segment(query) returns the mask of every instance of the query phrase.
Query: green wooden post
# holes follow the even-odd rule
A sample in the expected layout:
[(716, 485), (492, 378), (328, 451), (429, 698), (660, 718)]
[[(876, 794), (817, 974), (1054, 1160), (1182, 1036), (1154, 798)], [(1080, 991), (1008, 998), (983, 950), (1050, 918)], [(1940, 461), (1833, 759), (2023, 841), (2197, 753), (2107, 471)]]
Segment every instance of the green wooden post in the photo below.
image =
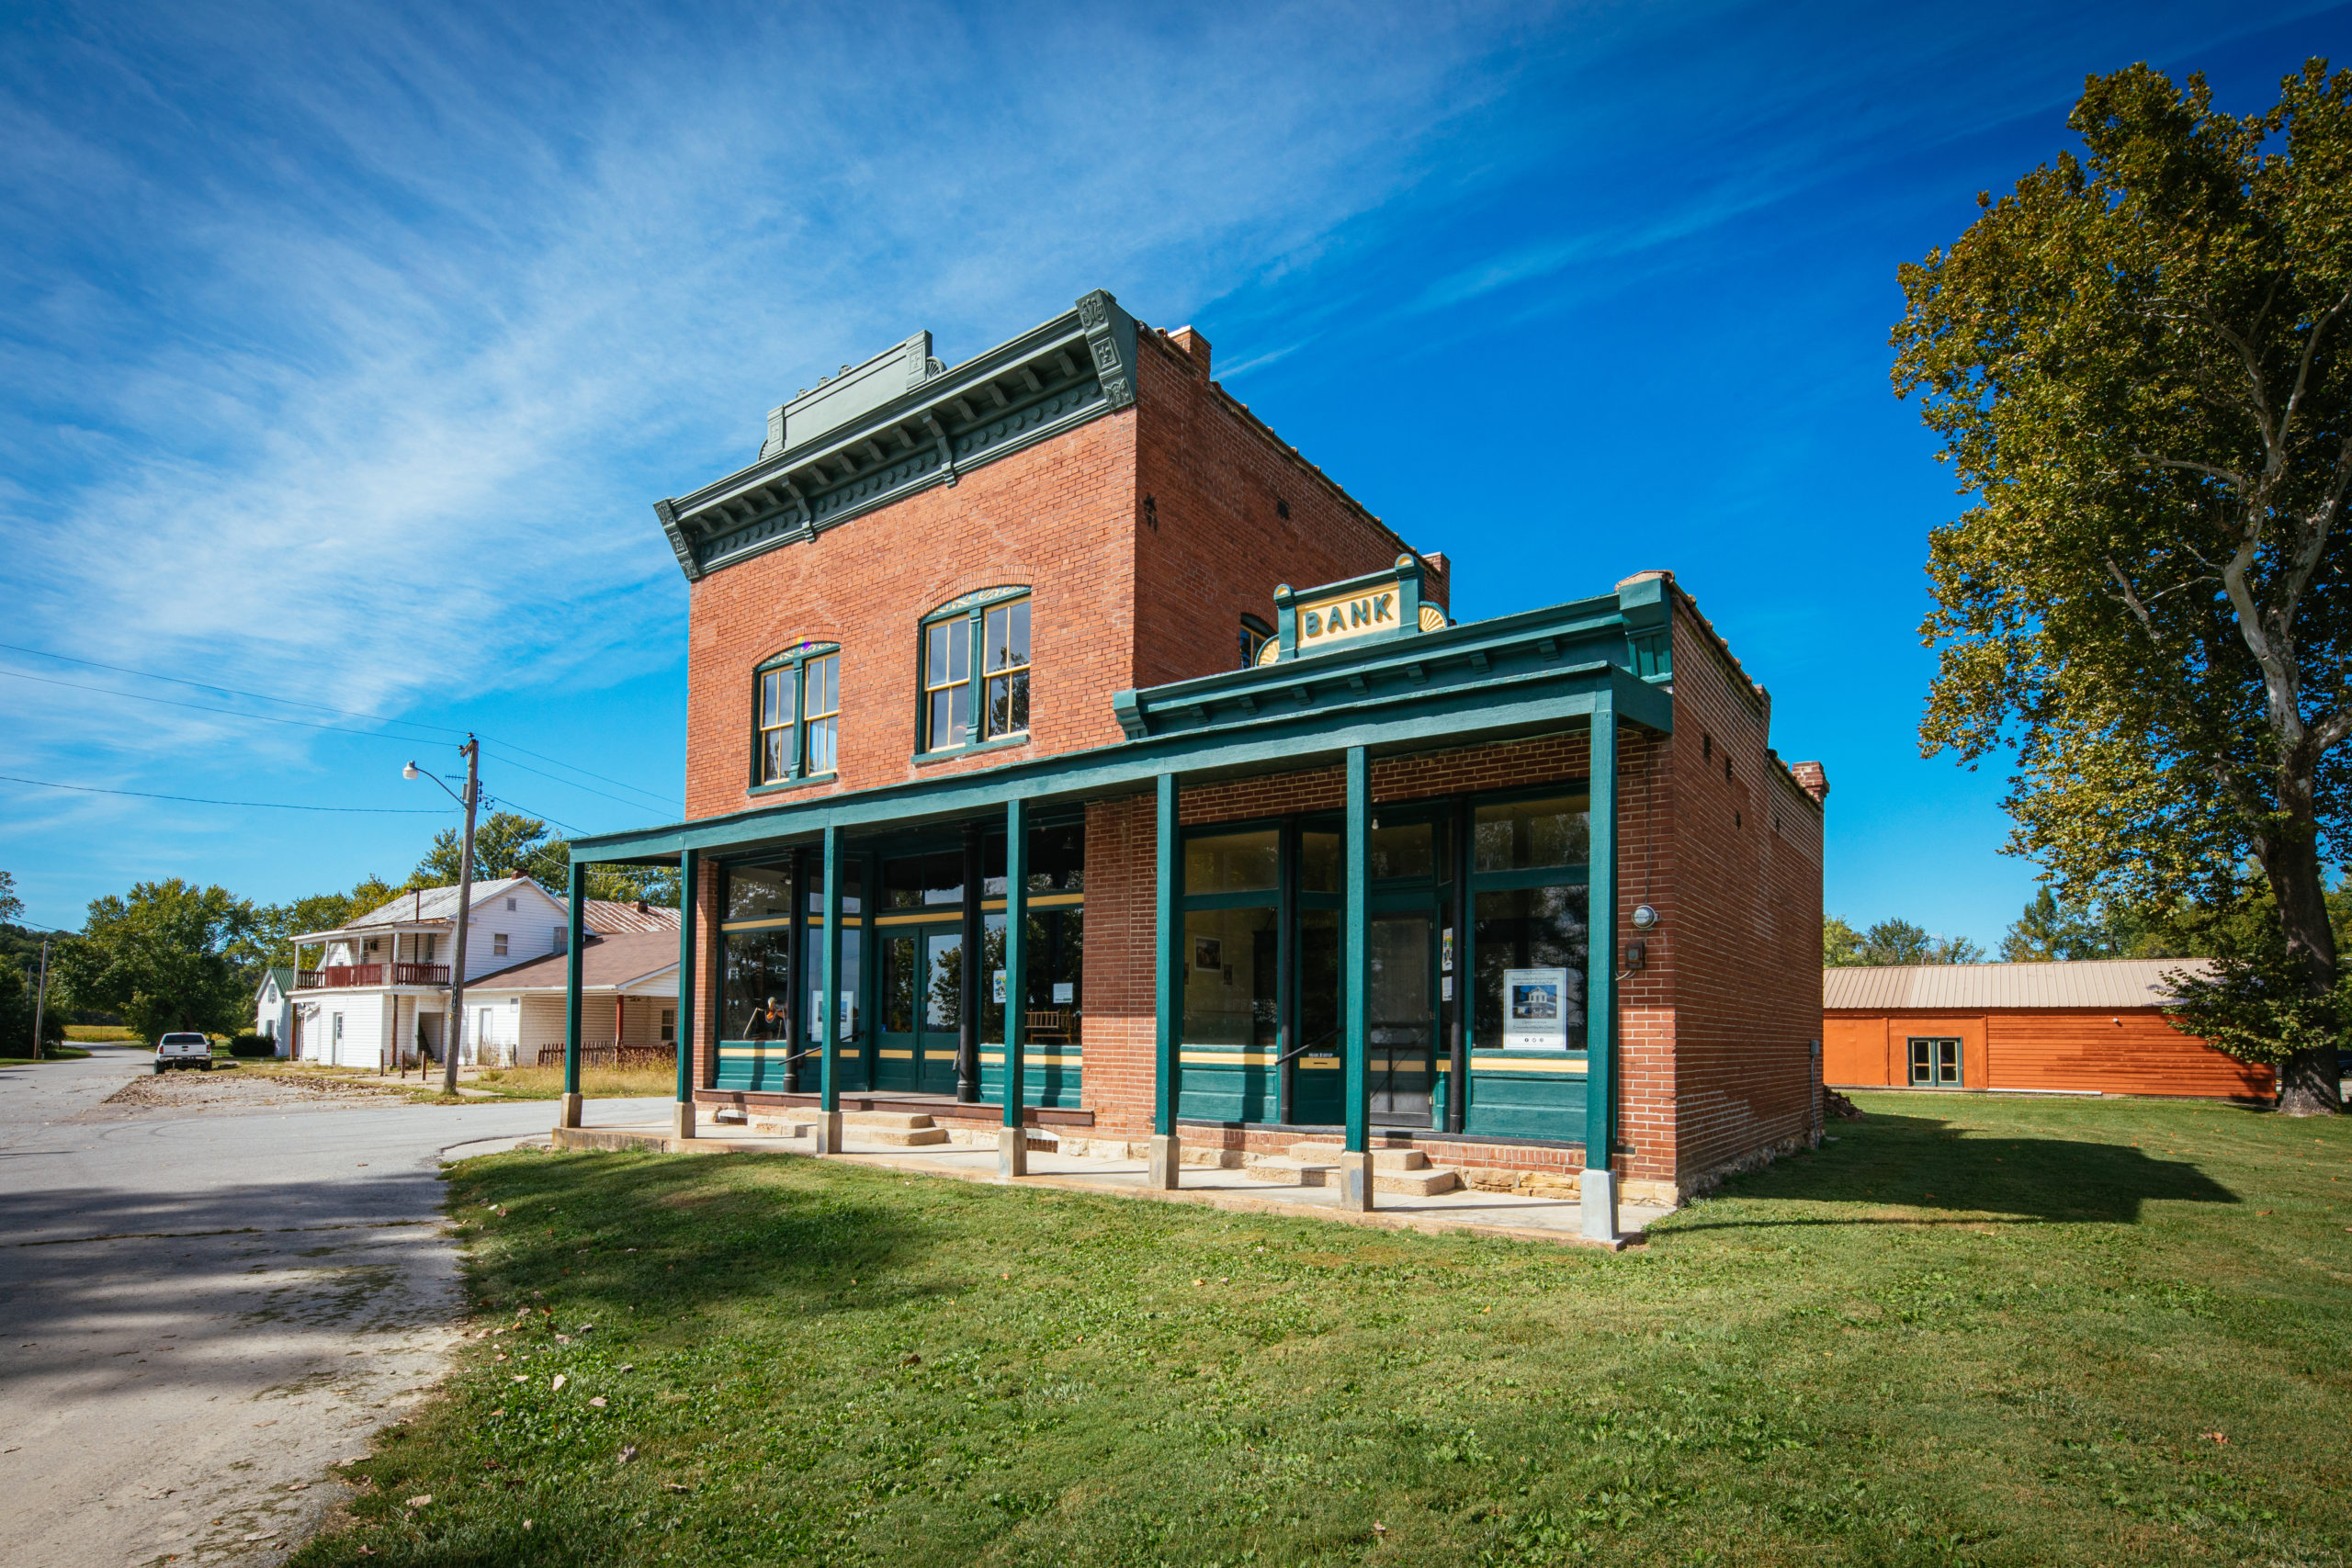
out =
[[(1023, 1110), (1023, 1004), (1025, 998), (1025, 931), (1026, 827), (1024, 801), (1017, 795), (1007, 802), (1006, 893), (1004, 958), (1005, 989), (1004, 1017), (1003, 1126), (1000, 1135), (999, 1175), (1009, 1178), (1026, 1175), (1026, 1138)], [(970, 895), (976, 902), (979, 889), (973, 888)]]
[(1346, 752), (1345, 890), (1343, 943), (1343, 1032), (1345, 1116), (1342, 1202), (1349, 1208), (1368, 1212), (1374, 1205), (1374, 1175), (1369, 1148), (1368, 977), (1369, 923), (1368, 841), (1370, 809), (1369, 761), (1366, 748), (1351, 747)]
[(820, 1065), (820, 1103), (817, 1132), (818, 1153), (840, 1153), (842, 1129), (839, 1109), (837, 1060), (843, 1024), (840, 998), (842, 969), (843, 843), (842, 828), (830, 824), (822, 831), (823, 894), (821, 1029)]
[(681, 931), (677, 999), (674, 1013), (673, 1042), (676, 1054), (674, 1136), (689, 1139), (695, 1135), (695, 1111), (693, 1099), (695, 981), (698, 967), (696, 945), (700, 858), (698, 851), (687, 849), (681, 854)]
[(1164, 773), (1157, 776), (1157, 874), (1155, 931), (1156, 1035), (1155, 1132), (1149, 1145), (1148, 1184), (1168, 1190), (1177, 1187), (1182, 1157), (1175, 1125), (1179, 1108), (1178, 1075), (1181, 1067), (1182, 976), (1177, 956), (1182, 939), (1180, 839), (1178, 822), (1178, 781), (1175, 774)]
[(582, 963), (587, 863), (575, 860), (570, 864), (568, 887), (565, 1052), (564, 1083), (560, 1107), (559, 1127), (576, 1128), (582, 1124), (581, 1054)]
[(1616, 1184), (1610, 1156), (1615, 1143), (1615, 1035), (1617, 739), (1613, 692), (1604, 687), (1598, 694), (1590, 720), (1589, 926), (1587, 995), (1587, 1085), (1585, 1169), (1581, 1178), (1582, 1231), (1589, 1238), (1614, 1241), (1617, 1235)]

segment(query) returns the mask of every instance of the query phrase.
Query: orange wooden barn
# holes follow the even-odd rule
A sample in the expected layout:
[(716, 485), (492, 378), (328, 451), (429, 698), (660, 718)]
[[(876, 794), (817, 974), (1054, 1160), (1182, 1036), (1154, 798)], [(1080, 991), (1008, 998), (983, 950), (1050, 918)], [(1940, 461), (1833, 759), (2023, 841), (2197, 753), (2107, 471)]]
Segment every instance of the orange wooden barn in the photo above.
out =
[(2052, 1093), (2142, 1095), (2268, 1100), (2276, 1094), (2272, 1069), (2240, 1062), (2166, 1022), (2167, 972), (2197, 969), (2197, 960), (2111, 960), (2061, 963), (1829, 967), (1824, 971), (1824, 1079), (1832, 1088), (1896, 1088)]

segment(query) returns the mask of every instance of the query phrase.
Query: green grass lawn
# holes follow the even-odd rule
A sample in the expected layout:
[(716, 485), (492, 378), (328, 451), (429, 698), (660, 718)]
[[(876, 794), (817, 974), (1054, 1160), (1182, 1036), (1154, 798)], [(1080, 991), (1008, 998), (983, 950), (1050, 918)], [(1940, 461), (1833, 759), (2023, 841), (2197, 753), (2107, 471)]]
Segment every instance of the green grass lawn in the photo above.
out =
[[(44, 1048), (40, 1060), (57, 1061), (63, 1060), (86, 1059), (93, 1053), (70, 1044), (53, 1043)], [(0, 1057), (0, 1066), (17, 1066), (33, 1065), (36, 1059), (28, 1055), (12, 1055)]]
[(2352, 1127), (2204, 1105), (1877, 1096), (1818, 1153), (1788, 1159), (1675, 1216), (1623, 1256), (1545, 1244), (1423, 1236), (768, 1157), (519, 1154), (468, 1163), (450, 1178), (478, 1312), (448, 1392), (356, 1463), (353, 1527), (302, 1549), (296, 1564), (938, 1564), (2098, 1563), (2342, 1564), (2352, 1547)]

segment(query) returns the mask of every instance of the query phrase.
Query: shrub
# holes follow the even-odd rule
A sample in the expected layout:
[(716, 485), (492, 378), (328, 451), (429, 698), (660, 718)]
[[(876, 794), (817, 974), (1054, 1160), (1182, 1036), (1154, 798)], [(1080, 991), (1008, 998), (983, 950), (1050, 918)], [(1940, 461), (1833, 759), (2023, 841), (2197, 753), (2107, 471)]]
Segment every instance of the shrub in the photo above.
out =
[(231, 1040), (229, 1049), (232, 1056), (239, 1058), (260, 1058), (274, 1057), (277, 1053), (276, 1042), (266, 1036), (249, 1032), (238, 1034)]

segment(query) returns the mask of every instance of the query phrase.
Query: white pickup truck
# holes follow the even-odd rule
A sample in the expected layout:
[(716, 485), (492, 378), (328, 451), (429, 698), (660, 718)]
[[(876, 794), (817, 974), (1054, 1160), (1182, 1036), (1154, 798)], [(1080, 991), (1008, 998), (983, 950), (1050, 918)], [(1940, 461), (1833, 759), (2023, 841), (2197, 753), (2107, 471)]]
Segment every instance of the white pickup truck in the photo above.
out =
[(199, 1032), (166, 1032), (160, 1037), (155, 1050), (154, 1071), (159, 1074), (176, 1067), (195, 1066), (209, 1073), (212, 1065), (211, 1045), (208, 1036)]

